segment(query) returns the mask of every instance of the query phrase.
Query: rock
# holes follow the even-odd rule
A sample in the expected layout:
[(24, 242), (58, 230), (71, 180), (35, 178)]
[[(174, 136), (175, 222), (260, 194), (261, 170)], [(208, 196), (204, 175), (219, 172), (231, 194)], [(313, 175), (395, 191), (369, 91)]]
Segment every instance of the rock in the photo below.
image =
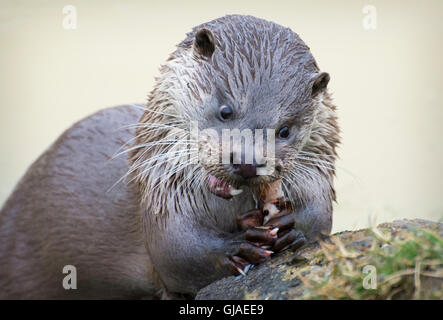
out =
[[(195, 299), (226, 299), (230, 300), (257, 299), (409, 299), (443, 299), (443, 224), (420, 219), (406, 220), (384, 223), (375, 228), (341, 232), (333, 235), (325, 241), (307, 246), (296, 252), (285, 251), (275, 256), (269, 261), (251, 269), (245, 277), (228, 277), (213, 283), (199, 291)], [(375, 267), (368, 273), (362, 273), (366, 265)]]

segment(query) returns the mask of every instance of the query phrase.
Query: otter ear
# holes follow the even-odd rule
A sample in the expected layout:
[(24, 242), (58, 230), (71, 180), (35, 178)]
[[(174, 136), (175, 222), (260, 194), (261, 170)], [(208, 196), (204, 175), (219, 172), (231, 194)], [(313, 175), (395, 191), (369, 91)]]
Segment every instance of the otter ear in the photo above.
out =
[(330, 79), (330, 78), (329, 74), (325, 72), (323, 72), (316, 74), (314, 77), (314, 83), (313, 81), (311, 96), (314, 97), (325, 90), (327, 86)]
[(207, 29), (204, 28), (197, 31), (194, 42), (194, 49), (200, 54), (208, 58), (211, 58), (215, 50), (215, 41), (212, 32)]

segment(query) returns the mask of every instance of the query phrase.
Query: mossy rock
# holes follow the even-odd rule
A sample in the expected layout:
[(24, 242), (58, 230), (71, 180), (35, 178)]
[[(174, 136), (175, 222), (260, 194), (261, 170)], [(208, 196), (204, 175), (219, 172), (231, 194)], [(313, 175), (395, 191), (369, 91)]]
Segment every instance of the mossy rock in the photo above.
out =
[(307, 246), (296, 252), (285, 251), (277, 255), (267, 262), (251, 269), (246, 276), (224, 278), (200, 290), (196, 299), (227, 299), (231, 300), (256, 299), (443, 299), (443, 224), (420, 219), (406, 220), (384, 223), (375, 228), (341, 232), (333, 235), (325, 241)]

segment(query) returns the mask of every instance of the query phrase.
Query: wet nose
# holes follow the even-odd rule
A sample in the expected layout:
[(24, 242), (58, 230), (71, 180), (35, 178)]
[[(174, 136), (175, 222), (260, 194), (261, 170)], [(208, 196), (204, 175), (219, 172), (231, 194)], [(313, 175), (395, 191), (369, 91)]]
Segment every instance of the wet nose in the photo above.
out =
[(236, 174), (246, 179), (251, 178), (257, 176), (257, 168), (255, 165), (249, 164), (233, 164), (234, 172)]
[(257, 168), (265, 167), (267, 165), (265, 164), (257, 164), (255, 160), (256, 159), (254, 159), (252, 164), (249, 164), (245, 163), (245, 160), (243, 155), (242, 154), (241, 164), (235, 164), (234, 162), (233, 155), (231, 152), (231, 163), (234, 170), (234, 173), (246, 179), (256, 177), (257, 175)]

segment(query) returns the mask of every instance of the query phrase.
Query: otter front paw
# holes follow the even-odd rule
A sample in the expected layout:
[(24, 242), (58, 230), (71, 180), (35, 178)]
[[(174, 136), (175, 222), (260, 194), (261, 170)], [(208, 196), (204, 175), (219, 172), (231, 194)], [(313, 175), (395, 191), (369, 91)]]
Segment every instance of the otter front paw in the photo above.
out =
[(269, 250), (264, 249), (257, 245), (246, 240), (237, 240), (231, 242), (225, 256), (228, 260), (226, 262), (230, 270), (233, 275), (245, 274), (244, 270), (248, 266), (252, 264), (256, 264), (264, 262), (270, 259), (270, 255), (274, 252)]
[(287, 249), (297, 250), (301, 247), (307, 243), (306, 239), (302, 232), (294, 229), (295, 221), (295, 214), (289, 209), (285, 209), (265, 223), (265, 226), (272, 228), (278, 228), (277, 238), (272, 247), (271, 248), (272, 251), (277, 252)]
[(230, 264), (233, 274), (244, 274), (243, 270), (249, 265), (263, 262), (269, 259), (273, 251), (267, 249), (272, 247), (277, 239), (278, 228), (273, 228), (262, 226), (264, 216), (261, 210), (255, 209), (244, 213), (239, 214), (237, 217), (237, 224), (240, 232), (234, 236), (235, 240), (232, 244), (232, 250), (229, 256)]
[(258, 209), (254, 209), (252, 210), (238, 214), (236, 218), (237, 225), (240, 230), (246, 230), (249, 228), (258, 227), (263, 225), (264, 217), (262, 210)]

